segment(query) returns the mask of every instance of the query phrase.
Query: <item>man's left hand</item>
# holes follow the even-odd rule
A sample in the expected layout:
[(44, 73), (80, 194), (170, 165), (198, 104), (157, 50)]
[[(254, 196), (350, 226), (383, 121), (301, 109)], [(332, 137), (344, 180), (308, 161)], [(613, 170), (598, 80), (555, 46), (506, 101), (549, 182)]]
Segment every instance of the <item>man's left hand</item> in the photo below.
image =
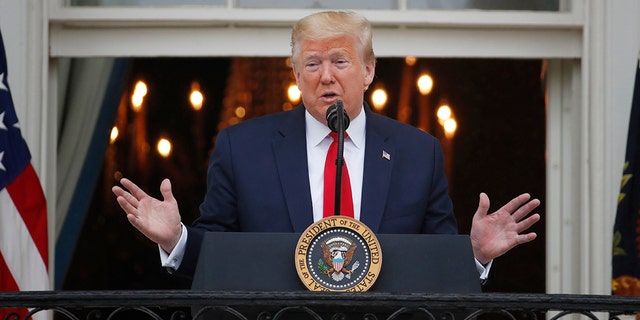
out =
[(537, 199), (530, 200), (530, 195), (525, 193), (513, 199), (501, 208), (493, 213), (488, 214), (490, 203), (488, 196), (484, 193), (480, 193), (479, 207), (474, 215), (470, 234), (474, 255), (477, 260), (484, 265), (488, 264), (491, 260), (500, 256), (507, 252), (516, 246), (533, 240), (537, 237), (536, 232), (522, 233), (540, 220), (540, 214), (535, 214), (529, 215), (541, 202)]

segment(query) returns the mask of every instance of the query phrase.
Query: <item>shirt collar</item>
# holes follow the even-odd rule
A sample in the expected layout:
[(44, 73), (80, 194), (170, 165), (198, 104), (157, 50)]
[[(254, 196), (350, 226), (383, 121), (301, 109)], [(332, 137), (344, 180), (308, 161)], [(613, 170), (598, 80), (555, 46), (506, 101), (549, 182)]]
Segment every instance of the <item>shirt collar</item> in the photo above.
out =
[[(328, 127), (316, 119), (305, 109), (305, 119), (307, 140), (311, 146), (315, 147), (323, 141), (331, 131)], [(361, 111), (356, 118), (350, 120), (349, 128), (345, 131), (349, 134), (348, 140), (349, 138), (358, 149), (364, 147), (366, 119), (364, 107), (362, 107)]]

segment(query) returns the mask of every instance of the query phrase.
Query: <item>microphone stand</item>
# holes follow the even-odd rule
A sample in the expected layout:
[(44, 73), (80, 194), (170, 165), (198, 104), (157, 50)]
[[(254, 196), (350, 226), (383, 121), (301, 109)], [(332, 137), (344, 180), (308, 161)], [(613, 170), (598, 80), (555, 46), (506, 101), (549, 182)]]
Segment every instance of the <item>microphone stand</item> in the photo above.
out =
[(345, 127), (344, 118), (345, 118), (343, 102), (339, 99), (336, 103), (337, 109), (336, 108), (337, 116), (337, 134), (338, 138), (337, 145), (337, 149), (335, 189), (334, 216), (340, 216), (341, 195), (342, 177), (342, 169), (344, 165), (344, 160), (343, 156), (344, 148), (344, 139)]

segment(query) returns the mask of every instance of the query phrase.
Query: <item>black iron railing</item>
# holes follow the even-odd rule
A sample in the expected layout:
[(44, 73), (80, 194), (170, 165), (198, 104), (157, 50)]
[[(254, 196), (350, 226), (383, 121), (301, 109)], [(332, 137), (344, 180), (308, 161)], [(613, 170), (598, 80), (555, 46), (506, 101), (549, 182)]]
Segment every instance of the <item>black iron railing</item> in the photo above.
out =
[(25, 319), (38, 314), (52, 314), (55, 319), (85, 319), (89, 320), (112, 319), (169, 319), (173, 320), (202, 319), (250, 319), (267, 320), (290, 319), (332, 319), (341, 320), (360, 319), (367, 320), (388, 319), (428, 319), (435, 320), (458, 319), (575, 319), (620, 319), (620, 315), (640, 313), (640, 297), (622, 297), (603, 295), (521, 294), (486, 293), (470, 294), (399, 294), (370, 292), (362, 293), (269, 292), (251, 293), (243, 292), (170, 291), (48, 291), (44, 292), (28, 292), (0, 293), (0, 310), (11, 308), (30, 308), (26, 317), (13, 314), (5, 315), (5, 320)]

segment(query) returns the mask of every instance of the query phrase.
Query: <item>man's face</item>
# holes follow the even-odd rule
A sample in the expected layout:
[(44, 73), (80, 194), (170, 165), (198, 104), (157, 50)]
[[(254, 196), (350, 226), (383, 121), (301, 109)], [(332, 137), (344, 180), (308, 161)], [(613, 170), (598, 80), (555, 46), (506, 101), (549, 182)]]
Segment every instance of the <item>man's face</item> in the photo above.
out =
[(345, 111), (351, 120), (355, 118), (361, 110), (365, 89), (371, 84), (375, 70), (375, 62), (364, 63), (363, 55), (357, 44), (356, 39), (350, 36), (338, 36), (340, 37), (317, 40), (304, 40), (299, 43), (299, 53), (298, 60), (293, 67), (293, 71), (298, 87), (301, 91), (303, 103), (312, 116), (321, 122), (326, 124), (326, 110), (338, 100), (343, 100)]

